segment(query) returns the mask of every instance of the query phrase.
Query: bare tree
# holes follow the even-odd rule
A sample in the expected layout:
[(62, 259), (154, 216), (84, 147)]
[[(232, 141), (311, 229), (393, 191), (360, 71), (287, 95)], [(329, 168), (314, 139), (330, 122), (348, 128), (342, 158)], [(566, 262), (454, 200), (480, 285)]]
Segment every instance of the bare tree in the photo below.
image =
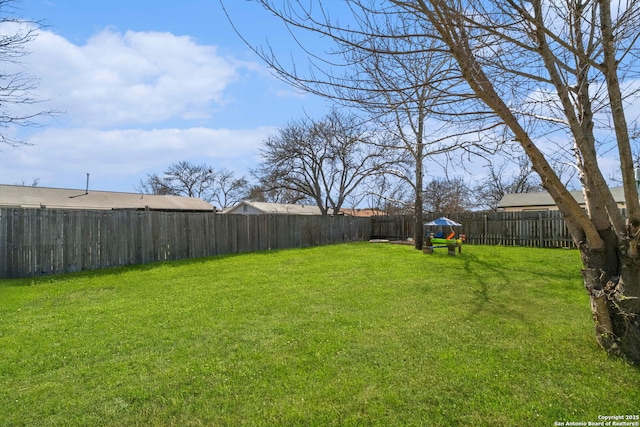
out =
[[(614, 21), (611, 3), (605, 0), (582, 2), (573, 1), (544, 3), (540, 0), (526, 2), (512, 1), (502, 2), (418, 2), (392, 1), (406, 12), (421, 15), (433, 28), (437, 37), (444, 42), (472, 91), (505, 125), (528, 156), (544, 187), (554, 199), (583, 255), (585, 285), (590, 295), (598, 342), (611, 354), (620, 354), (640, 364), (640, 324), (637, 320), (640, 310), (640, 265), (637, 261), (640, 214), (622, 91), (619, 80), (620, 68), (629, 62), (624, 58), (634, 52), (638, 37), (637, 28), (639, 9), (637, 2), (628, 2), (626, 10), (620, 8)], [(546, 131), (562, 131), (571, 136), (577, 166), (580, 170), (587, 210), (583, 211), (551, 166), (536, 135), (536, 126)], [(615, 137), (628, 212), (626, 225), (598, 164), (594, 114), (609, 118)], [(551, 107), (533, 106), (532, 91), (537, 90)], [(504, 91), (505, 83), (511, 92)]]
[(223, 169), (217, 171), (207, 164), (196, 164), (186, 161), (180, 161), (169, 166), (161, 176), (157, 174), (148, 174), (146, 180), (141, 180), (139, 184), (135, 186), (136, 190), (146, 194), (175, 195), (199, 198), (211, 203), (217, 203), (218, 207), (224, 209), (237, 203), (248, 195), (248, 181), (243, 177), (237, 178), (234, 172)]
[(251, 170), (251, 174), (257, 183), (250, 188), (248, 198), (253, 201), (273, 203), (292, 204), (296, 204), (305, 202), (310, 203), (314, 203), (308, 196), (294, 189), (284, 188), (279, 185), (276, 171), (270, 172), (259, 166), (256, 170)]
[[(316, 2), (319, 18), (299, 4), (295, 6), (289, 2), (279, 10), (272, 1), (258, 1), (269, 11), (283, 20), (289, 27), (310, 30), (331, 38), (335, 43), (335, 50), (330, 52), (330, 58), (315, 56), (308, 75), (301, 74), (293, 63), (288, 69), (270, 49), (255, 48), (256, 52), (275, 70), (280, 78), (302, 90), (332, 99), (337, 103), (362, 110), (385, 132), (394, 137), (386, 139), (388, 155), (394, 166), (386, 171), (407, 183), (413, 190), (413, 207), (416, 249), (421, 249), (423, 244), (423, 192), (426, 163), (430, 158), (457, 150), (492, 154), (500, 138), (491, 138), (488, 132), (493, 126), (485, 129), (475, 121), (473, 127), (433, 120), (451, 115), (451, 108), (442, 108), (467, 97), (467, 93), (451, 90), (460, 85), (461, 78), (457, 70), (451, 70), (450, 59), (439, 50), (439, 43), (428, 37), (420, 36), (424, 23), (411, 14), (371, 14), (373, 9), (358, 14), (357, 8), (343, 8), (340, 13), (341, 19), (351, 12), (356, 23), (354, 27), (340, 26), (329, 21), (328, 17), (335, 4), (327, 7), (320, 1)], [(414, 37), (368, 37), (369, 29), (381, 27), (373, 18), (381, 18), (381, 26), (388, 25), (401, 28)]]
[(205, 164), (196, 165), (186, 161), (181, 161), (172, 164), (165, 170), (162, 176), (154, 173), (148, 174), (146, 180), (141, 180), (136, 189), (143, 193), (163, 195), (177, 195), (189, 197), (196, 197), (207, 201), (211, 201), (211, 190), (213, 183), (213, 169)]
[(172, 186), (170, 178), (153, 173), (154, 174), (148, 174), (146, 179), (144, 180), (141, 179), (138, 184), (134, 186), (135, 190), (143, 194), (168, 195), (180, 195)]
[(247, 198), (249, 190), (249, 185), (247, 179), (243, 177), (238, 178), (233, 171), (222, 169), (214, 173), (212, 189), (212, 201), (223, 210), (234, 205)]
[(369, 207), (373, 209), (377, 209), (388, 215), (414, 215), (414, 198), (413, 190), (407, 180), (398, 178), (393, 174), (386, 173), (376, 176), (374, 179), (367, 182), (365, 192)]
[(15, 126), (31, 126), (35, 124), (34, 119), (43, 116), (56, 114), (54, 110), (41, 110), (36, 106), (43, 101), (35, 98), (32, 93), (37, 88), (38, 79), (21, 70), (20, 58), (28, 54), (27, 45), (37, 37), (39, 27), (37, 22), (16, 18), (16, 0), (0, 0), (0, 26), (2, 30), (0, 34), (0, 60), (3, 70), (0, 74), (0, 128), (5, 130), (0, 132), (0, 142), (14, 147), (28, 144), (23, 141), (13, 137), (7, 130)]
[(22, 179), (20, 183), (19, 183), (15, 185), (26, 186), (37, 187), (39, 184), (39, 178), (35, 178), (29, 183), (24, 179)]
[[(436, 108), (442, 100), (442, 85), (449, 85), (450, 74), (446, 63), (436, 49), (424, 49), (424, 40), (414, 40), (403, 38), (369, 39), (367, 49), (355, 49), (343, 48), (343, 55), (347, 56), (358, 79), (353, 76), (345, 80), (357, 82), (344, 91), (344, 85), (338, 85), (336, 91), (343, 103), (347, 100), (368, 112), (389, 133), (394, 135), (387, 147), (390, 154), (396, 157), (395, 167), (386, 171), (405, 181), (413, 189), (414, 243), (416, 250), (423, 247), (424, 226), (423, 209), (425, 202), (423, 194), (426, 163), (430, 157), (447, 153), (453, 150), (471, 150), (474, 145), (467, 137), (466, 131), (456, 135), (444, 131), (445, 123), (428, 119), (438, 115)], [(407, 52), (402, 55), (390, 55), (386, 52)], [(489, 150), (489, 144), (477, 145), (484, 150)], [(403, 21), (407, 26), (416, 24)], [(474, 129), (473, 134), (479, 133)]]
[[(590, 296), (598, 341), (607, 351), (640, 364), (640, 205), (635, 181), (630, 133), (635, 118), (627, 118), (628, 106), (638, 87), (632, 83), (637, 71), (640, 5), (637, 0), (613, 3), (609, 0), (567, 0), (552, 2), (537, 0), (392, 0), (385, 1), (347, 0), (337, 5), (319, 0), (306, 2), (284, 1), (285, 7), (279, 8), (271, 0), (257, 0), (261, 5), (280, 18), (292, 29), (313, 31), (352, 49), (363, 49), (373, 55), (403, 55), (397, 51), (377, 51), (367, 41), (382, 39), (426, 39), (433, 42), (423, 46), (442, 54), (450, 71), (449, 86), (438, 90), (444, 95), (438, 105), (443, 115), (450, 112), (447, 119), (460, 125), (475, 123), (476, 128), (501, 130), (510, 142), (519, 145), (529, 159), (544, 188), (553, 198), (582, 254), (584, 284)], [(300, 88), (322, 94), (328, 92), (317, 88), (346, 83), (327, 78), (332, 74), (318, 54), (305, 74), (278, 61), (269, 50), (256, 50), (281, 77)], [(627, 219), (619, 210), (598, 161), (598, 155), (611, 148), (616, 150), (625, 194)], [(553, 167), (554, 155), (559, 149), (565, 157), (572, 156), (575, 166), (579, 171), (587, 208), (583, 210)], [(349, 18), (341, 17), (348, 25), (332, 20), (330, 10), (336, 6), (353, 13)], [(409, 54), (417, 49), (409, 44)]]
[(483, 180), (475, 187), (474, 192), (476, 195), (477, 205), (486, 209), (497, 210), (499, 202), (501, 201), (505, 194), (539, 192), (543, 190), (540, 182), (532, 168), (530, 163), (526, 157), (520, 157), (515, 160), (518, 168), (514, 171), (510, 171), (509, 166), (513, 164), (514, 160), (508, 161), (504, 161), (501, 163), (492, 162), (487, 166), (488, 172), (487, 177)]
[(346, 199), (356, 191), (364, 180), (383, 171), (385, 166), (383, 150), (370, 142), (375, 137), (352, 116), (344, 116), (334, 111), (321, 120), (310, 120), (304, 119), (293, 122), (263, 142), (263, 147), (260, 151), (263, 161), (255, 173), (263, 183), (270, 183), (272, 187), (268, 191), (276, 188), (304, 195), (315, 202), (324, 214), (338, 214)]
[(435, 179), (431, 181), (426, 185), (424, 202), (426, 211), (440, 214), (466, 212), (472, 209), (475, 205), (470, 187), (466, 184), (463, 178), (458, 177), (451, 179)]
[(196, 165), (186, 161), (181, 161), (171, 165), (164, 173), (164, 178), (171, 182), (170, 187), (179, 195), (183, 195), (189, 197), (197, 197), (210, 202), (212, 198), (212, 189), (214, 177), (214, 172), (212, 168), (205, 164)]
[[(294, 190), (279, 187), (276, 181), (271, 179), (269, 176), (258, 176), (256, 179), (260, 182), (250, 188), (247, 198), (254, 201), (261, 202), (291, 204), (296, 204), (309, 201), (307, 196)], [(258, 173), (258, 171), (254, 171), (253, 172)]]

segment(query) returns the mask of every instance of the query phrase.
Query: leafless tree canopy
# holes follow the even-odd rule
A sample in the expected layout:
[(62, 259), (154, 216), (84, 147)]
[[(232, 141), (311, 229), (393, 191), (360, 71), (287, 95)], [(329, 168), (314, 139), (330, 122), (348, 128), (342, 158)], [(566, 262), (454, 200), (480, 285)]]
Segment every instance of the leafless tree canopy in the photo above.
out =
[(530, 163), (526, 157), (519, 157), (515, 160), (518, 165), (517, 171), (510, 171), (508, 161), (503, 161), (502, 163), (492, 162), (487, 166), (488, 173), (487, 178), (481, 181), (478, 185), (474, 187), (474, 192), (476, 200), (476, 206), (492, 210), (498, 210), (498, 205), (505, 194), (524, 193), (538, 192), (543, 190), (540, 181), (534, 173)]
[[(256, 53), (271, 66), (280, 78), (303, 90), (371, 111), (378, 109), (380, 117), (390, 117), (403, 103), (394, 94), (423, 93), (429, 98), (428, 113), (447, 123), (443, 141), (455, 141), (462, 150), (475, 130), (475, 149), (485, 145), (480, 142), (494, 138), (504, 150), (516, 146), (527, 156), (543, 187), (553, 198), (582, 254), (584, 283), (590, 297), (598, 342), (608, 351), (640, 363), (640, 207), (635, 180), (632, 143), (637, 129), (637, 112), (633, 109), (638, 93), (638, 50), (640, 3), (636, 0), (615, 3), (609, 0), (346, 0), (342, 2), (255, 0), (288, 27), (294, 37), (308, 31), (326, 38), (335, 49), (327, 52), (309, 52), (309, 67), (288, 63), (269, 48), (255, 47)], [(626, 204), (626, 219), (620, 211), (598, 159), (605, 153), (616, 153)], [(586, 211), (574, 198), (558, 172), (558, 163), (567, 164), (570, 160), (578, 171), (586, 201)], [(400, 81), (392, 62), (422, 65), (406, 67), (401, 71), (422, 71), (422, 79)], [(420, 117), (420, 104), (413, 103), (412, 117)], [(371, 75), (384, 85), (372, 85)], [(404, 90), (397, 91), (396, 81)]]
[(20, 59), (29, 53), (28, 44), (36, 38), (39, 27), (37, 22), (16, 18), (17, 9), (15, 0), (0, 0), (0, 141), (10, 146), (26, 145), (26, 143), (14, 137), (11, 131), (15, 126), (30, 126), (35, 125), (35, 119), (40, 116), (55, 114), (54, 110), (39, 109), (37, 105), (44, 101), (36, 99), (32, 94), (38, 83), (37, 78), (29, 75), (27, 71), (19, 71)]
[(175, 195), (199, 198), (214, 204), (218, 208), (224, 209), (232, 206), (247, 197), (249, 189), (248, 181), (243, 177), (237, 178), (234, 172), (224, 169), (217, 170), (206, 164), (196, 164), (186, 161), (180, 161), (169, 166), (162, 175), (150, 174), (136, 186), (137, 190), (146, 194)]
[(311, 31), (332, 42), (333, 49), (325, 53), (314, 52), (308, 68), (300, 67), (296, 64), (287, 65), (269, 48), (256, 47), (255, 51), (274, 69), (280, 78), (298, 88), (330, 99), (339, 104), (358, 109), (382, 131), (394, 137), (387, 139), (389, 155), (397, 160), (396, 167), (386, 171), (413, 188), (412, 210), (415, 217), (415, 247), (421, 248), (423, 240), (423, 207), (424, 175), (429, 170), (429, 158), (459, 150), (472, 154), (491, 155), (505, 140), (496, 134), (496, 122), (479, 123), (487, 114), (464, 83), (460, 73), (442, 47), (442, 42), (425, 32), (424, 23), (415, 14), (400, 13), (397, 7), (379, 2), (369, 5), (359, 2), (332, 3), (314, 2), (307, 7), (298, 2), (265, 2), (260, 3), (272, 13), (282, 19), (295, 35), (298, 30)]
[(382, 173), (388, 161), (385, 155), (385, 145), (374, 143), (376, 137), (353, 116), (347, 116), (334, 111), (322, 119), (318, 120), (303, 119), (292, 122), (264, 141), (261, 151), (262, 163), (254, 173), (264, 185), (272, 185), (266, 191), (277, 189), (285, 190), (293, 194), (300, 194), (313, 201), (324, 214), (337, 214), (344, 205), (347, 198), (354, 195), (365, 179)]
[[(307, 196), (297, 191), (279, 187), (278, 182), (275, 176), (257, 176), (256, 177), (258, 183), (252, 186), (248, 195), (248, 199), (258, 202), (276, 203), (285, 204), (309, 204), (314, 202), (307, 197)], [(259, 170), (253, 171), (253, 173), (260, 174)]]
[(441, 214), (444, 213), (457, 213), (469, 211), (473, 208), (475, 203), (471, 188), (469, 187), (462, 176), (450, 179), (435, 179), (427, 183), (425, 189), (425, 210), (429, 212)]

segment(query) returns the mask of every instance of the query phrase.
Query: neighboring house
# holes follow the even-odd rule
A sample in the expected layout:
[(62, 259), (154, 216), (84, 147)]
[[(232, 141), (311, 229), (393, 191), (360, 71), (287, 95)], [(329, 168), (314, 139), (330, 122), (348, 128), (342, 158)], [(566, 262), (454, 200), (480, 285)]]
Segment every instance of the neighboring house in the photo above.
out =
[(255, 215), (266, 214), (277, 214), (300, 215), (321, 215), (322, 213), (319, 207), (310, 205), (284, 204), (246, 201), (242, 201), (236, 205), (222, 212), (226, 214)]
[[(222, 213), (229, 214), (257, 215), (264, 214), (277, 214), (300, 215), (321, 215), (322, 213), (319, 207), (312, 205), (286, 204), (247, 201), (243, 201), (225, 211)], [(340, 209), (340, 215), (348, 216), (367, 217), (385, 215), (382, 211), (374, 209)]]
[(347, 216), (364, 217), (383, 216), (387, 214), (381, 210), (375, 209), (344, 209), (344, 208), (340, 210), (340, 214)]
[(0, 208), (32, 208), (65, 209), (110, 210), (147, 210), (170, 211), (215, 211), (214, 206), (200, 199), (189, 197), (162, 195), (148, 195), (144, 194), (102, 191), (52, 188), (8, 185), (0, 185)]
[[(498, 210), (507, 212), (520, 211), (540, 211), (559, 210), (549, 193), (542, 191), (543, 192), (517, 193), (505, 194), (498, 205)], [(626, 208), (623, 189), (622, 187), (615, 187), (610, 189), (614, 198), (620, 208)], [(584, 195), (581, 190), (571, 192), (572, 195), (581, 206), (585, 206)]]

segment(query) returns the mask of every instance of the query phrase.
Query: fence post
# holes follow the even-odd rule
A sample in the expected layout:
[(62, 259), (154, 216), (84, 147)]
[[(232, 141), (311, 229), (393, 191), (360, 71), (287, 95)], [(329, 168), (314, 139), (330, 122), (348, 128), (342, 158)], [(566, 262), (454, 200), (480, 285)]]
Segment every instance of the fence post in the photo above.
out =
[(483, 245), (484, 244), (488, 244), (488, 235), (487, 237), (488, 231), (488, 217), (485, 213), (483, 216), (484, 222)]
[(542, 212), (543, 211), (539, 211), (538, 213), (538, 217), (539, 237), (539, 246), (540, 248), (544, 247), (543, 225)]

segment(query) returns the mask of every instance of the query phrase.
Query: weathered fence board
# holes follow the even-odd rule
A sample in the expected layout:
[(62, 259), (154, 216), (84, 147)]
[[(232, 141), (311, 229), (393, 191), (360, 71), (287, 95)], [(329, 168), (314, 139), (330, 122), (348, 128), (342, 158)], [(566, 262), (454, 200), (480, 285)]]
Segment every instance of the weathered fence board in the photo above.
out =
[[(441, 216), (445, 216), (461, 224), (461, 228), (456, 227), (457, 232), (466, 235), (467, 243), (476, 244), (528, 246), (533, 247), (562, 247), (571, 248), (575, 245), (559, 211), (532, 211), (530, 212), (474, 212), (454, 214), (432, 214), (424, 217), (426, 222)], [(371, 234), (376, 237), (397, 238), (404, 238), (414, 236), (414, 225), (413, 218), (409, 216), (402, 217), (374, 217)]]
[[(345, 217), (270, 215), (251, 216), (177, 212), (105, 211), (40, 209), (0, 209), (0, 278), (30, 277), (78, 271), (241, 252), (314, 246), (352, 241), (360, 241), (375, 237), (402, 239), (413, 236), (413, 218), (409, 216), (361, 218)], [(444, 215), (462, 224), (459, 232), (466, 235), (469, 244), (511, 245), (545, 247), (576, 247), (558, 211), (544, 212), (501, 212), (449, 214)], [(428, 215), (424, 222), (442, 215)]]
[(211, 213), (118, 211), (98, 211), (43, 209), (5, 209), (0, 209), (0, 278), (32, 277), (62, 273), (232, 253), (276, 249), (281, 249), (364, 240), (370, 238), (371, 218), (268, 215), (253, 216), (231, 215), (218, 215)]

